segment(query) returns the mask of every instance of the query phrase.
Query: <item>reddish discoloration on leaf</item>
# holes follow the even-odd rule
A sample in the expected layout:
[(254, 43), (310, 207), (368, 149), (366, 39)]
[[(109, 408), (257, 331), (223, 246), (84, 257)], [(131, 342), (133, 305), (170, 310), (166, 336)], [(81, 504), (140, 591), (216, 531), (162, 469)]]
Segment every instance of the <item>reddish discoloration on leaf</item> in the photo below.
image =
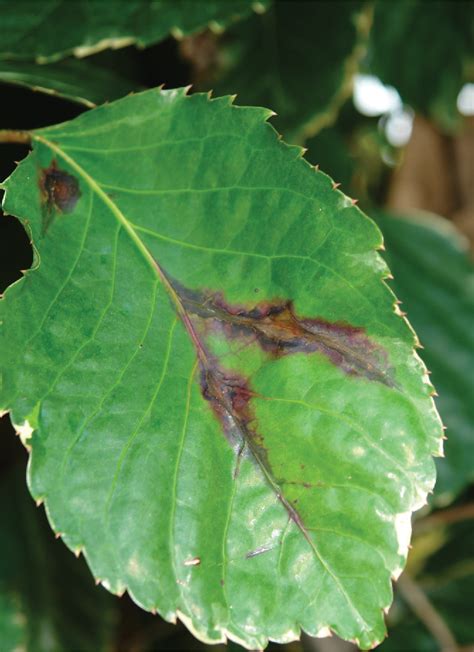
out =
[(385, 350), (367, 336), (364, 329), (342, 322), (331, 322), (321, 318), (296, 317), (291, 301), (276, 300), (259, 302), (250, 308), (228, 304), (221, 293), (201, 292), (190, 291), (173, 282), (174, 289), (178, 292), (185, 309), (193, 319), (203, 322), (208, 329), (221, 332), (229, 339), (240, 339), (255, 343), (263, 350), (273, 357), (277, 358), (298, 353), (319, 353), (323, 355), (348, 375), (363, 377), (392, 387), (396, 386)]
[(339, 322), (329, 322), (320, 318), (299, 318), (295, 315), (292, 302), (279, 300), (258, 302), (250, 308), (228, 304), (221, 293), (189, 290), (171, 278), (157, 265), (161, 276), (172, 292), (181, 319), (195, 346), (200, 372), (200, 385), (203, 398), (207, 401), (221, 425), (223, 431), (237, 454), (237, 471), (241, 454), (247, 450), (259, 466), (277, 498), (309, 543), (313, 545), (310, 535), (294, 505), (287, 499), (271, 468), (263, 436), (259, 433), (250, 400), (257, 395), (251, 388), (249, 380), (236, 372), (225, 369), (218, 358), (210, 352), (206, 341), (211, 331), (220, 332), (229, 340), (242, 340), (246, 343), (257, 345), (271, 357), (276, 358), (297, 353), (304, 354), (321, 353), (346, 373), (380, 382), (391, 387), (395, 386), (384, 349), (369, 339), (362, 328)]
[[(54, 211), (62, 213), (71, 213), (74, 209), (81, 195), (78, 180), (72, 175), (58, 168), (55, 159), (48, 168), (42, 170), (39, 182), (42, 201), (46, 206), (49, 215)], [(45, 225), (46, 229), (48, 225), (47, 222)]]

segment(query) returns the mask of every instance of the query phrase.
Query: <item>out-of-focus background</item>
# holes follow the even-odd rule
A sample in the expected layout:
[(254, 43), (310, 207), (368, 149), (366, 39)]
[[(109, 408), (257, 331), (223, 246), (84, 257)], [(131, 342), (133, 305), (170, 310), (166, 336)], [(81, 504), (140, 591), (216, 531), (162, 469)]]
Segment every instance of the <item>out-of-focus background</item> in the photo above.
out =
[[(396, 586), (394, 603), (387, 617), (389, 637), (378, 649), (388, 652), (474, 651), (474, 417), (474, 269), (471, 258), (474, 241), (474, 5), (469, 2), (443, 2), (423, 0), (255, 3), (247, 16), (224, 27), (213, 21), (185, 36), (178, 30), (141, 50), (133, 46), (94, 54), (83, 60), (88, 67), (78, 72), (74, 58), (65, 58), (66, 64), (45, 63), (41, 84), (26, 63), (0, 53), (0, 128), (16, 129), (35, 128), (68, 120), (87, 110), (91, 103), (162, 84), (169, 88), (193, 83), (193, 91), (213, 89), (215, 94), (237, 93), (236, 103), (268, 106), (278, 113), (271, 121), (286, 140), (306, 146), (306, 158), (329, 174), (379, 225), (385, 237), (386, 255), (394, 276), (393, 286), (424, 347), (421, 352), (439, 394), (437, 404), (447, 429), (446, 458), (438, 461), (439, 480), (429, 505), (415, 515), (413, 539), (407, 569)], [(0, 450), (0, 650), (5, 652), (18, 634), (18, 649), (48, 651), (101, 650), (136, 652), (159, 650), (240, 650), (237, 644), (209, 647), (199, 642), (180, 624), (175, 626), (137, 608), (127, 596), (117, 599), (95, 585), (83, 559), (76, 560), (61, 542), (54, 540), (42, 508), (37, 510), (23, 482), (27, 457), (6, 415), (1, 419)], [(10, 215), (0, 217), (1, 292), (32, 263), (32, 249), (20, 223)], [(348, 652), (357, 648), (336, 638), (315, 640), (303, 635), (302, 641), (268, 647), (283, 652)], [(0, 145), (0, 177), (5, 179), (28, 150), (21, 145)], [(109, 74), (116, 86), (103, 84), (87, 105), (88, 79), (106, 80)], [(31, 90), (36, 85), (56, 94)], [(5, 616), (16, 612), (14, 622)]]

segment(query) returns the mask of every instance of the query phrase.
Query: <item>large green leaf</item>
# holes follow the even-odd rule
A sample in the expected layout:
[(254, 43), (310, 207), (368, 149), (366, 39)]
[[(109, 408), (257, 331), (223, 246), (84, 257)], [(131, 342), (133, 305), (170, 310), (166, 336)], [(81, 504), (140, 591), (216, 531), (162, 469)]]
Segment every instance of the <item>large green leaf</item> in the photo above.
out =
[(26, 61), (16, 61), (0, 60), (0, 81), (23, 86), (54, 95), (58, 95), (89, 107), (120, 97), (137, 88), (137, 84), (122, 77), (114, 71), (91, 64), (88, 60), (79, 60), (71, 58), (48, 64), (40, 65)]
[(300, 140), (313, 135), (333, 121), (341, 104), (351, 93), (352, 77), (356, 70), (358, 61), (364, 51), (364, 42), (370, 17), (368, 7), (359, 0), (352, 0), (341, 3), (284, 1), (276, 3), (264, 14), (251, 17), (232, 28), (222, 37), (217, 68), (208, 82), (200, 84), (202, 89), (213, 88), (217, 94), (237, 93), (239, 103), (270, 107), (277, 112), (276, 125), (286, 138)]
[(439, 475), (434, 498), (439, 502), (447, 503), (474, 478), (473, 460), (474, 456), (474, 404), (472, 400), (474, 393), (474, 335), (472, 327), (474, 320), (474, 267), (469, 257), (466, 244), (450, 223), (436, 216), (422, 214), (408, 218), (379, 215), (377, 219), (386, 240), (387, 258), (395, 277), (394, 285), (398, 295), (403, 301), (403, 306), (419, 335), (424, 348), (420, 353), (433, 375), (433, 381), (439, 394), (436, 402), (447, 429), (446, 458), (437, 461)]
[(375, 3), (374, 21), (371, 32), (368, 63), (371, 70), (386, 83), (395, 86), (404, 100), (415, 108), (435, 118), (445, 127), (452, 127), (458, 118), (456, 98), (464, 82), (474, 79), (473, 22), (469, 15), (469, 4), (462, 2), (415, 0), (399, 0), (395, 2), (379, 1)]
[(153, 90), (90, 111), (71, 122), (31, 133), (34, 150), (5, 183), (4, 210), (19, 217), (31, 233), (36, 252), (34, 270), (8, 289), (1, 304), (6, 338), (4, 405), (31, 452), (28, 483), (35, 499), (45, 499), (52, 524), (72, 549), (83, 551), (96, 577), (113, 592), (128, 591), (137, 603), (172, 620), (178, 615), (200, 639), (215, 642), (228, 637), (252, 648), (298, 636), (300, 628), (323, 636), (331, 629), (367, 648), (384, 637), (383, 610), (391, 602), (391, 581), (404, 566), (409, 539), (411, 511), (423, 505), (434, 482), (434, 456), (440, 452), (441, 429), (422, 362), (414, 353), (415, 336), (394, 309), (394, 296), (383, 282), (388, 270), (376, 251), (381, 245), (380, 231), (329, 180), (301, 159), (302, 149), (283, 144), (268, 123), (269, 110), (231, 106), (231, 99)]
[(145, 47), (164, 39), (171, 33), (177, 36), (194, 32), (210, 24), (219, 30), (234, 20), (251, 12), (254, 7), (262, 11), (269, 0), (247, 0), (201, 0), (115, 0), (100, 1), (92, 0), (40, 0), (22, 0), (16, 3), (9, 0), (0, 0), (0, 12), (2, 19), (2, 43), (0, 47), (0, 58), (33, 59), (42, 62), (54, 60), (71, 53), (81, 57), (110, 47), (117, 48), (132, 44)]
[(113, 598), (101, 588), (96, 587), (83, 560), (78, 561), (57, 541), (49, 528), (44, 514), (36, 508), (25, 486), (23, 469), (18, 467), (3, 476), (0, 486), (0, 514), (2, 526), (2, 536), (0, 542), (0, 649), (4, 652), (27, 650), (31, 652), (61, 652), (67, 650), (106, 650), (110, 642), (113, 619)]

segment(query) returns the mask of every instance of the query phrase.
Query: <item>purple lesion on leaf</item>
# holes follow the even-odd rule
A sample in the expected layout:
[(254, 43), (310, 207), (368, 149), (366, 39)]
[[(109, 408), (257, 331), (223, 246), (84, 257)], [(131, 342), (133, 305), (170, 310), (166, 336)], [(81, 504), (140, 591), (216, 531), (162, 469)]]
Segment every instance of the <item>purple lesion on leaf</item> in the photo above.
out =
[(78, 179), (67, 172), (58, 168), (56, 160), (54, 158), (50, 166), (41, 170), (39, 184), (42, 204), (44, 208), (43, 217), (43, 233), (45, 233), (50, 224), (55, 213), (60, 213), (67, 214), (73, 211), (81, 195)]
[[(251, 400), (258, 395), (252, 389), (249, 380), (238, 372), (224, 368), (220, 359), (208, 349), (207, 340), (211, 332), (219, 332), (229, 340), (237, 340), (256, 345), (273, 359), (289, 355), (320, 353), (347, 374), (379, 382), (390, 387), (396, 387), (386, 353), (381, 346), (371, 341), (362, 328), (339, 322), (330, 322), (321, 318), (304, 318), (296, 315), (291, 301), (278, 300), (258, 302), (250, 307), (230, 305), (221, 293), (190, 290), (171, 278), (159, 267), (160, 273), (171, 292), (184, 325), (195, 345), (200, 373), (200, 384), (202, 396), (209, 404), (223, 431), (237, 455), (237, 471), (243, 453), (247, 451), (259, 466), (277, 499), (284, 507), (290, 520), (294, 522), (311, 545), (313, 544), (310, 534), (294, 504), (286, 496), (282, 488), (288, 482), (276, 478), (271, 466), (264, 438), (260, 433)], [(312, 487), (303, 483), (305, 489)]]
[(293, 303), (287, 300), (262, 301), (249, 308), (229, 304), (221, 293), (189, 291), (173, 281), (173, 286), (179, 295), (185, 309), (192, 319), (197, 320), (206, 327), (207, 331), (221, 332), (228, 340), (241, 340), (256, 344), (271, 357), (278, 358), (299, 353), (307, 354), (320, 353), (346, 374), (378, 382), (390, 387), (396, 387), (393, 370), (389, 363), (387, 354), (383, 347), (371, 340), (367, 335), (364, 328), (355, 326), (339, 321), (331, 322), (322, 318), (299, 317), (295, 314)]

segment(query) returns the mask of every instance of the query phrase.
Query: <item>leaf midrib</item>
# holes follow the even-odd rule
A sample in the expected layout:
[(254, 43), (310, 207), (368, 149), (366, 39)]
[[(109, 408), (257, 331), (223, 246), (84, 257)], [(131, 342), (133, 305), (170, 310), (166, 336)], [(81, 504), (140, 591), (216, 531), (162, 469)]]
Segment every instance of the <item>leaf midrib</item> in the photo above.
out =
[[(31, 132), (32, 140), (43, 144), (59, 156), (86, 181), (89, 186), (110, 210), (129, 236), (152, 271), (160, 280), (176, 308), (190, 337), (194, 339), (193, 335), (195, 331), (179, 296), (176, 292), (163, 271), (135, 230), (132, 225), (119, 208), (92, 177), (70, 156), (54, 143), (37, 133)], [(357, 620), (361, 621), (369, 632), (371, 627), (354, 604), (339, 578), (332, 570), (320, 552), (304, 526), (293, 520), (298, 529), (310, 546), (316, 558), (334, 582), (336, 587), (343, 596)], [(282, 504), (292, 520), (291, 513), (286, 506), (289, 505), (292, 511), (295, 511), (282, 494), (279, 487), (258, 454), (252, 450), (253, 455), (266, 480)], [(202, 352), (202, 347), (199, 340), (194, 341), (198, 358)]]

